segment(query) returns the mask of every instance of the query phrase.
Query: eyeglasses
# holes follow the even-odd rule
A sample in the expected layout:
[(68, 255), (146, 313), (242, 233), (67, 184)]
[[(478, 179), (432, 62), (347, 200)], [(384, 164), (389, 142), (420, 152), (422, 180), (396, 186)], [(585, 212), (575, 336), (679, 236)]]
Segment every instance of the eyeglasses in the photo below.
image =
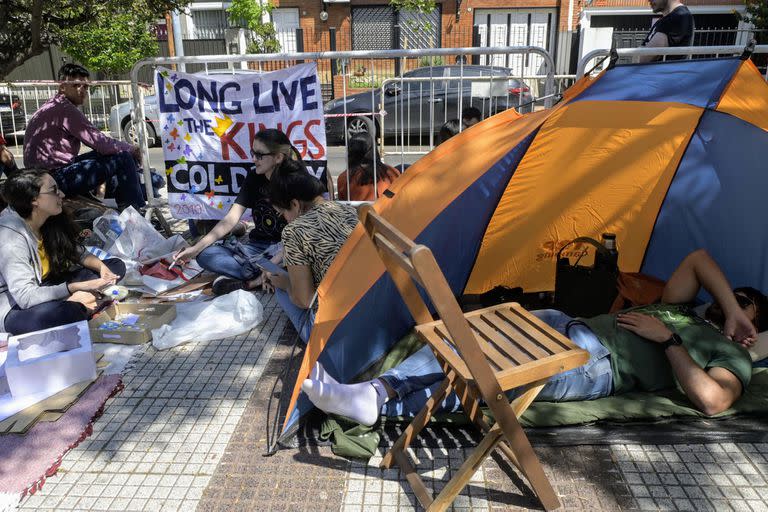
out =
[(251, 151), (251, 155), (254, 160), (260, 161), (265, 156), (272, 155), (275, 153), (270, 152), (262, 153), (264, 152)]
[(39, 194), (44, 195), (42, 194), (49, 195), (59, 195), (60, 191), (59, 187), (57, 185), (53, 185), (51, 189), (47, 191), (40, 191)]

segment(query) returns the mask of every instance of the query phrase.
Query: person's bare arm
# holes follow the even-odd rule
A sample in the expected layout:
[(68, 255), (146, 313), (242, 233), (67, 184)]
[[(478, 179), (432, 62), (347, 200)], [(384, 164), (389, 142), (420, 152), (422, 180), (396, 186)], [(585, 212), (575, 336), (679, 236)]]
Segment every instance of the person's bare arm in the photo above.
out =
[(297, 306), (304, 309), (310, 308), (309, 307), (315, 292), (314, 282), (311, 269), (308, 265), (287, 265), (288, 275), (283, 275), (269, 274), (268, 277), (270, 282), (276, 287), (285, 290), (292, 302)]
[(715, 367), (705, 370), (698, 366), (683, 346), (672, 346), (665, 351), (677, 379), (686, 395), (696, 407), (706, 415), (711, 416), (727, 410), (742, 395), (742, 382), (731, 372), (725, 368)]
[(234, 203), (226, 215), (216, 224), (212, 230), (203, 237), (194, 245), (177, 252), (173, 257), (181, 261), (186, 261), (194, 258), (207, 247), (229, 234), (234, 226), (242, 217), (245, 212), (246, 208), (240, 204)]
[(722, 308), (726, 319), (724, 327), (724, 334), (735, 341), (748, 345), (756, 341), (757, 333), (753, 325), (739, 305), (734, 295), (730, 284), (720, 268), (704, 249), (700, 249), (688, 255), (680, 264), (666, 283), (662, 297), (662, 302), (673, 304), (690, 302), (694, 300), (702, 287), (709, 292)]
[[(664, 350), (675, 376), (686, 395), (697, 408), (705, 414), (710, 416), (721, 412), (729, 408), (740, 396), (742, 392), (742, 383), (731, 371), (716, 366), (705, 371), (692, 359), (684, 346), (671, 346)], [(673, 333), (658, 318), (638, 313), (624, 313), (617, 316), (618, 325), (650, 341), (657, 343), (662, 343), (669, 339)]]
[[(658, 32), (656, 32), (645, 46), (643, 47), (648, 48), (660, 48), (669, 46), (669, 42), (667, 34)], [(638, 56), (638, 63), (646, 63), (651, 62), (657, 59), (659, 57), (656, 55), (648, 55), (644, 56)]]

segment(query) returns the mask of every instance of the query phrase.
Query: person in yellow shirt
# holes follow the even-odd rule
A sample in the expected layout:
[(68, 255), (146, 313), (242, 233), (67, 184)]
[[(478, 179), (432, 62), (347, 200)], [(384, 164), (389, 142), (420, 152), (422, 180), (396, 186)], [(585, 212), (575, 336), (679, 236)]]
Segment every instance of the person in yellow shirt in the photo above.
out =
[(64, 195), (48, 172), (41, 170), (28, 170), (12, 173), (3, 185), (2, 196), (9, 206), (0, 215), (0, 330), (16, 335), (88, 319), (91, 309), (96, 308), (96, 297), (100, 290), (122, 279), (125, 273), (125, 265), (119, 258), (102, 261), (87, 252), (77, 241), (77, 228), (63, 208)]

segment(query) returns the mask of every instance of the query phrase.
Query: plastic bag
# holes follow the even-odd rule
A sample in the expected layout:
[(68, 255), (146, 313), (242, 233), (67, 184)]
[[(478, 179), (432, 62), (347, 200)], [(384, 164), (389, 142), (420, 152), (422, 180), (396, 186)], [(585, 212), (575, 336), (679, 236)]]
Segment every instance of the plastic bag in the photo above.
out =
[[(159, 256), (158, 251), (165, 250), (167, 242), (164, 236), (157, 232), (150, 222), (132, 207), (127, 207), (117, 219), (118, 226), (122, 229), (112, 245), (104, 245), (104, 250), (120, 258), (132, 260), (145, 260), (154, 255)], [(117, 229), (114, 224), (112, 214), (108, 213), (94, 222), (94, 232), (98, 222), (108, 216), (112, 228), (109, 230), (116, 233)]]
[(237, 335), (252, 329), (262, 321), (264, 317), (263, 308), (258, 299), (251, 293), (242, 290), (238, 290), (219, 297), (210, 302), (192, 303), (177, 303), (177, 317), (172, 323), (161, 327), (152, 331), (153, 345), (158, 350), (168, 349), (192, 341), (205, 341), (225, 338)]

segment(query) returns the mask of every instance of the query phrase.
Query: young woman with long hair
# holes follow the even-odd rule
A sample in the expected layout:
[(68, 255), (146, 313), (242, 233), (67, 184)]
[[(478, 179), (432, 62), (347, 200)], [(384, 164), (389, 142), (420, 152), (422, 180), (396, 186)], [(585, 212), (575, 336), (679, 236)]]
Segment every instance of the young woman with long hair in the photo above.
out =
[[(276, 168), (285, 161), (299, 159), (298, 153), (284, 133), (275, 129), (265, 129), (256, 133), (251, 148), (253, 167), (246, 177), (235, 201), (227, 213), (212, 230), (192, 246), (176, 253), (175, 258), (181, 261), (196, 259), (198, 264), (206, 270), (223, 275), (214, 284), (214, 293), (218, 295), (240, 289), (253, 289), (261, 284), (259, 267), (249, 263), (251, 259), (263, 256), (273, 257), (279, 250), (280, 235), (286, 223), (272, 207), (268, 199), (269, 182)], [(227, 236), (244, 215), (251, 208), (254, 227), (249, 234), (249, 241), (245, 244), (232, 239), (223, 243), (215, 243)]]
[(307, 341), (314, 321), (314, 310), (309, 308), (317, 287), (339, 251), (359, 221), (355, 208), (347, 204), (325, 200), (324, 189), (320, 181), (303, 171), (298, 162), (288, 161), (282, 164), (274, 174), (270, 183), (270, 199), (275, 210), (281, 214), (287, 223), (282, 233), (282, 240), (284, 248), (284, 262), (287, 267), (287, 274), (267, 274), (268, 282), (274, 286), (277, 300), (299, 333), (302, 340)]
[(4, 331), (17, 335), (87, 319), (90, 310), (96, 306), (96, 296), (99, 290), (122, 279), (125, 273), (125, 265), (118, 258), (102, 261), (85, 251), (83, 246), (77, 243), (77, 228), (63, 208), (62, 202), (64, 195), (48, 172), (41, 169), (13, 172), (4, 183), (2, 195), (8, 206), (0, 215), (0, 317)]
[(381, 159), (372, 138), (368, 135), (357, 135), (350, 139), (348, 145), (348, 169), (340, 174), (337, 180), (338, 199), (352, 201), (372, 201), (379, 197), (400, 174), (396, 169), (384, 163)]

